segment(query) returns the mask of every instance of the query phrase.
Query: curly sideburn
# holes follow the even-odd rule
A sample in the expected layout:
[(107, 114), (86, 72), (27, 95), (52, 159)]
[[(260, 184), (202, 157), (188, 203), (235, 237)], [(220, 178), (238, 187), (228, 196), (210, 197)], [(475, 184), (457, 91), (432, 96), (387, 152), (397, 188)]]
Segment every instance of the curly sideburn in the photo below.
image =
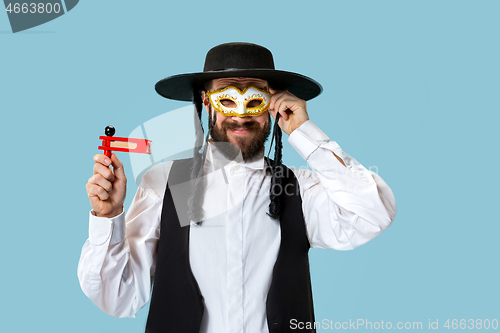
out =
[[(282, 188), (282, 180), (284, 176), (282, 161), (282, 132), (278, 124), (278, 122), (281, 114), (277, 113), (276, 116), (272, 136), (270, 148), (268, 153), (267, 162), (271, 167), (272, 179), (271, 178), (270, 197), (269, 212), (267, 213), (270, 217), (274, 219), (278, 219), (281, 214), (281, 197), (284, 192)], [(270, 151), (274, 140), (276, 141), (275, 146), (274, 161), (271, 161), (269, 158)]]
[[(200, 94), (193, 93), (194, 113), (194, 119), (196, 140), (193, 152), (193, 166), (191, 172), (192, 185), (189, 194), (187, 203), (189, 208), (188, 217), (193, 221), (197, 223), (202, 222), (204, 213), (203, 215), (202, 205), (204, 196), (203, 183), (203, 169), (205, 154), (206, 154), (205, 149), (201, 152), (200, 152), (203, 147), (203, 137), (204, 131), (201, 119), (202, 115), (202, 102)], [(195, 126), (199, 122), (201, 126)]]

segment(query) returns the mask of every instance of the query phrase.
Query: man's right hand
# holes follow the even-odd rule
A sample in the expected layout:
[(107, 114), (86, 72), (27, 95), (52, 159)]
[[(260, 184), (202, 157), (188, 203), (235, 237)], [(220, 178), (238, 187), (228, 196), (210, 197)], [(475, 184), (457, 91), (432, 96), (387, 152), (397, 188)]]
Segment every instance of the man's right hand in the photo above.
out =
[[(126, 181), (123, 165), (113, 152), (110, 159), (103, 154), (97, 154), (93, 157), (95, 162), (94, 169), (94, 174), (89, 180), (86, 186), (88, 196), (93, 210), (98, 217), (114, 217), (122, 213), (124, 200), (126, 195)], [(111, 171), (110, 163), (114, 167)]]

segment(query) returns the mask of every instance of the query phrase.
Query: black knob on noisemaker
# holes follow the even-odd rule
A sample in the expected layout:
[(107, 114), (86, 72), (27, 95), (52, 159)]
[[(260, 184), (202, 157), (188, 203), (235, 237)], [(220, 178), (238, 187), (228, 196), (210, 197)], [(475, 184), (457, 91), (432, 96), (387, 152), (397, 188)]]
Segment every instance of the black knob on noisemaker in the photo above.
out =
[(112, 126), (107, 126), (105, 129), (105, 135), (108, 136), (113, 136), (115, 133), (115, 128)]

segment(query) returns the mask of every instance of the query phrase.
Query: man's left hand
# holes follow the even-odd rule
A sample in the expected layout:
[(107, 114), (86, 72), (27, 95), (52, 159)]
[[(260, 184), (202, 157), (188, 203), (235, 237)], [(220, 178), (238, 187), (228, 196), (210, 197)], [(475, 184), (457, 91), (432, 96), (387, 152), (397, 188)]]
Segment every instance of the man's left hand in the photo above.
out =
[(309, 119), (306, 106), (306, 101), (303, 100), (297, 97), (286, 90), (276, 90), (269, 88), (269, 91), (272, 95), (269, 108), (269, 112), (276, 120), (276, 112), (280, 113), (278, 124), (285, 133), (289, 135), (302, 124)]

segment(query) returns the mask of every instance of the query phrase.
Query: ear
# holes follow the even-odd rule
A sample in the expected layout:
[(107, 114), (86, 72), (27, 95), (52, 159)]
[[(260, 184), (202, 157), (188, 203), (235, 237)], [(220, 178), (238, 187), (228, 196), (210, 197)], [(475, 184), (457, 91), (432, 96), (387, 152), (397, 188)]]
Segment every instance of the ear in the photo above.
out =
[(208, 96), (204, 90), (202, 90), (202, 101), (205, 107), (205, 109), (208, 115), (209, 111), (209, 101)]

